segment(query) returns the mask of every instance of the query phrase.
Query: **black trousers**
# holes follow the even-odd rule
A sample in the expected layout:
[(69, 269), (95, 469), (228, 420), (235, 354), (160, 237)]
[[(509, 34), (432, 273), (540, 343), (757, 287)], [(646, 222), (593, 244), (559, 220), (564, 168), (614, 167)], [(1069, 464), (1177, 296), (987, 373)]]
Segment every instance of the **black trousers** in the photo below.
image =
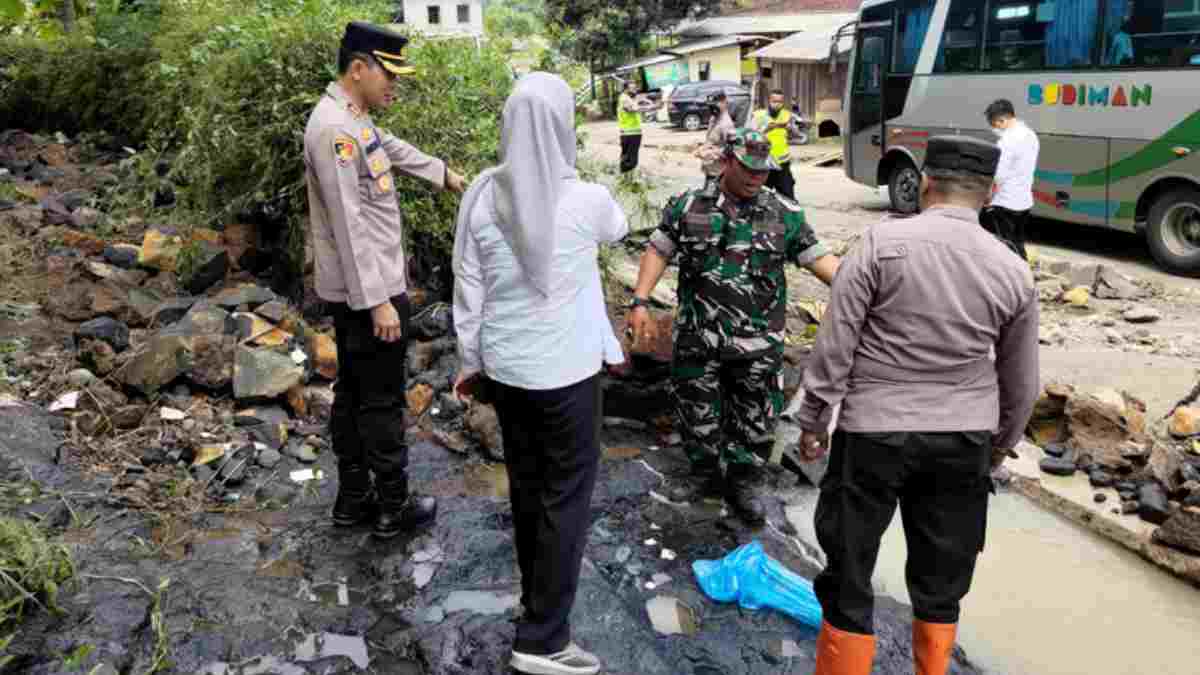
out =
[(783, 195), (793, 200), (795, 199), (795, 180), (790, 168), (790, 161), (781, 163), (779, 170), (771, 170), (765, 185), (773, 189), (778, 193)]
[(620, 172), (625, 173), (630, 171), (637, 167), (639, 159), (639, 154), (642, 141), (642, 136), (639, 134), (635, 135), (621, 135), (621, 149)]
[(981, 225), (1003, 242), (1023, 259), (1028, 260), (1025, 246), (1026, 228), (1030, 218), (1030, 210), (1016, 211), (997, 206), (989, 206), (982, 209), (980, 215)]
[(816, 534), (829, 562), (813, 583), (825, 620), (840, 630), (873, 635), (873, 593), (871, 580), (883, 535), (899, 505), (908, 549), (906, 581), (916, 618), (929, 623), (958, 623), (960, 601), (969, 590), (978, 553), (983, 549), (990, 488), (991, 433), (982, 431), (941, 433), (849, 433), (838, 431), (834, 435), (828, 472), (822, 482), (815, 518)]
[(334, 386), (335, 395), (331, 418), (331, 431), (333, 450), (341, 466), (365, 464), (378, 478), (395, 482), (406, 477), (408, 449), (405, 437), (404, 413), (406, 406), (406, 359), (410, 307), (406, 294), (390, 299), (399, 314), (404, 337), (390, 344), (375, 337), (373, 321), (369, 310), (353, 310), (343, 302), (329, 305), (334, 320), (338, 353), (338, 378)]
[(563, 650), (570, 641), (569, 615), (575, 599), (586, 537), (590, 524), (590, 505), (600, 457), (599, 433), (601, 408), (599, 376), (593, 376), (579, 383), (555, 390), (530, 391), (498, 383), (493, 385), (504, 444), (525, 613), (517, 628), (514, 649), (525, 653), (548, 654)]

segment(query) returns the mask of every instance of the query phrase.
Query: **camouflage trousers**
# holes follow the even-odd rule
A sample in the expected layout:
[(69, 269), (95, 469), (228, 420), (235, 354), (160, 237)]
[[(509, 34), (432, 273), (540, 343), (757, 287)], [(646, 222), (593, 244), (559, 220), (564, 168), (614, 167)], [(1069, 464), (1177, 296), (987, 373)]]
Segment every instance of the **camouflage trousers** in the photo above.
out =
[(677, 341), (672, 374), (672, 395), (686, 454), (694, 467), (751, 466), (756, 464), (755, 455), (767, 460), (773, 448), (776, 422), (784, 407), (782, 384), (782, 350), (774, 350), (741, 359), (722, 359), (715, 349), (680, 349)]

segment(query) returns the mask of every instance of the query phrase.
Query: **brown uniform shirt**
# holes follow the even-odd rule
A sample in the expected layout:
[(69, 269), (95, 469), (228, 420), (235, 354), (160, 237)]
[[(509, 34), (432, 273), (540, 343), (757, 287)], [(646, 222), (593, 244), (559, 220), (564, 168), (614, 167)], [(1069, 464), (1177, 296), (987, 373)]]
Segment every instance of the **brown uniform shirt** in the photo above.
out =
[(833, 405), (842, 404), (837, 427), (848, 432), (992, 430), (995, 448), (1011, 448), (1020, 440), (1038, 393), (1038, 298), (1028, 265), (980, 226), (975, 210), (955, 207), (934, 207), (913, 218), (887, 220), (871, 228), (855, 250), (843, 259), (833, 285), (832, 298), (802, 383), (806, 392), (798, 418), (803, 429), (827, 429)]
[(369, 309), (405, 292), (407, 286), (401, 215), (395, 194), (392, 171), (397, 170), (430, 182), (442, 189), (446, 170), (444, 161), (429, 156), (375, 126), (371, 118), (352, 104), (339, 83), (331, 83), (310, 116), (305, 133), (305, 165), (315, 266), (315, 285), (318, 296), (327, 301), (347, 303), (354, 310)]

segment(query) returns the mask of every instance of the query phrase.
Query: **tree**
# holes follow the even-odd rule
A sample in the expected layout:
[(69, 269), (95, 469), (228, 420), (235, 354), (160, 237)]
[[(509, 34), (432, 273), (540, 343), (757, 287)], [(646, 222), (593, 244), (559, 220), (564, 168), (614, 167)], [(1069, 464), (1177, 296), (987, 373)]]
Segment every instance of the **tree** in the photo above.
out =
[(498, 0), (487, 3), (485, 18), (486, 30), (490, 36), (523, 39), (541, 32), (544, 28), (545, 18), (545, 2), (541, 0)]
[(60, 23), (63, 33), (72, 33), (76, 29), (77, 17), (87, 11), (85, 0), (0, 0), (0, 19), (6, 26), (31, 24), (36, 28), (45, 28), (48, 20), (53, 19), (56, 23)]
[(702, 18), (721, 10), (723, 0), (547, 0), (547, 15), (552, 25), (552, 32), (559, 49), (592, 66), (596, 70), (639, 56), (646, 38), (654, 31), (671, 31), (683, 20)]

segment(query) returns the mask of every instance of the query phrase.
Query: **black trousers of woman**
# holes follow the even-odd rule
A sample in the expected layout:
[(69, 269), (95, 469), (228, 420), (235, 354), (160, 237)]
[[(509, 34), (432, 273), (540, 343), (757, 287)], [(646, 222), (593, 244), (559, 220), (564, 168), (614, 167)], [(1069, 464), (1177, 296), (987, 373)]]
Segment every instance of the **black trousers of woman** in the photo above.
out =
[(518, 626), (514, 650), (531, 654), (550, 654), (563, 650), (570, 641), (569, 615), (575, 599), (586, 537), (590, 524), (590, 504), (600, 457), (600, 382), (598, 374), (573, 385), (554, 390), (526, 390), (494, 382), (493, 388), (504, 444), (525, 613)]

